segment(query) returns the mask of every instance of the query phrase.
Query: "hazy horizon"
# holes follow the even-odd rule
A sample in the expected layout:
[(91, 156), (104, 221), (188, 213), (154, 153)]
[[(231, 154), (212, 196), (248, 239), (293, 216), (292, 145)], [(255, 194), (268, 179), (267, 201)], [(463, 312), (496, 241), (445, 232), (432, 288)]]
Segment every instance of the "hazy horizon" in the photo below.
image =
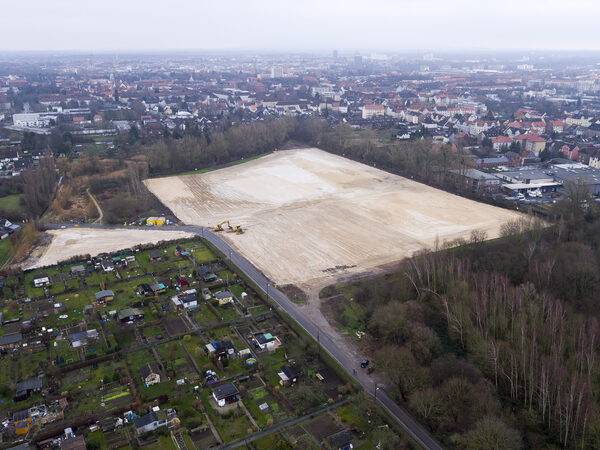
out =
[(52, 2), (33, 0), (25, 3), (8, 3), (4, 5), (0, 25), (8, 39), (0, 44), (0, 52), (145, 52), (158, 53), (171, 51), (188, 52), (310, 52), (325, 53), (335, 49), (342, 53), (379, 51), (388, 52), (435, 51), (439, 52), (492, 51), (599, 51), (600, 44), (595, 35), (595, 18), (600, 16), (600, 4), (589, 0), (575, 0), (568, 2), (553, 0), (533, 0), (525, 2), (515, 0), (486, 4), (472, 0), (460, 0), (450, 3), (439, 0), (375, 0), (364, 2), (335, 0), (327, 2), (312, 0), (297, 2), (266, 0), (251, 2), (233, 0), (224, 5), (184, 0), (171, 4), (108, 0), (97, 6), (58, 0)]

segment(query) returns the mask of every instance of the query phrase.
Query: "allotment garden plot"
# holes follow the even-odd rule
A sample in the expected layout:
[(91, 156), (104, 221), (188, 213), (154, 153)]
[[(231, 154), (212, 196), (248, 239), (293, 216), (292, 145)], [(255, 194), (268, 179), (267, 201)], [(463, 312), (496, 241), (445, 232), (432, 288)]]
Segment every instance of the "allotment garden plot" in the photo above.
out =
[(497, 236), (503, 223), (518, 217), (516, 213), (470, 200), (316, 149), (299, 149), (278, 152), (247, 163), (203, 174), (145, 180), (149, 189), (185, 223), (212, 226), (228, 219), (232, 226), (241, 225), (245, 234), (222, 233), (227, 240), (278, 284), (301, 284), (337, 277), (341, 274), (365, 271), (406, 257), (421, 249), (458, 238), (468, 238), (472, 230), (484, 230), (489, 238)]

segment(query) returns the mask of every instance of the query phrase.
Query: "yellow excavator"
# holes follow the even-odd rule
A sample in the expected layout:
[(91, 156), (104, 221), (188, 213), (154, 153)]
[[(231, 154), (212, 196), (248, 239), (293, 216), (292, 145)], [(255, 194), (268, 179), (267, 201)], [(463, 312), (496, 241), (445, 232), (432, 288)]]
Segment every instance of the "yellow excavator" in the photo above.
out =
[(232, 228), (229, 221), (227, 220), (225, 221), (224, 221), (214, 227), (213, 231), (218, 232), (222, 231), (224, 230), (223, 225), (227, 224), (227, 227), (231, 230)]
[(227, 231), (232, 233), (239, 234), (243, 234), (244, 232), (243, 228), (239, 225), (238, 225), (234, 227), (231, 226), (229, 220), (226, 220), (217, 225), (213, 228), (213, 231), (217, 232), (224, 231), (225, 229), (224, 225), (226, 225), (227, 229)]
[(230, 230), (230, 231), (236, 234), (243, 234), (244, 232), (243, 228), (239, 225), (235, 226)]

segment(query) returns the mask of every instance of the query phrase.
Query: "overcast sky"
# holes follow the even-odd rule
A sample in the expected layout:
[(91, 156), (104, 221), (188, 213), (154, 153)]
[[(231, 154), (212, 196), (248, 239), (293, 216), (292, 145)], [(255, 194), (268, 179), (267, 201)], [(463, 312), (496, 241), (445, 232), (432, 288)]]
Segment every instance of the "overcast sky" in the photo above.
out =
[(371, 51), (501, 49), (600, 50), (600, 39), (595, 31), (600, 17), (600, 0), (265, 0), (106, 0), (94, 2), (90, 0), (5, 0), (0, 9), (0, 51), (47, 50), (73, 50), (89, 52), (139, 50), (224, 50), (309, 51)]

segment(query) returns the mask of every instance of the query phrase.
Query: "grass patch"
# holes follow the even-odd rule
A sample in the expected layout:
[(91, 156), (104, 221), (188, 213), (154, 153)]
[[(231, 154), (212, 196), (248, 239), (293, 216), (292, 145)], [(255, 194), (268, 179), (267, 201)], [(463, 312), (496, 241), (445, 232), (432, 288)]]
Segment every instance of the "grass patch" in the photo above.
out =
[(10, 252), (11, 247), (9, 238), (7, 238), (3, 240), (0, 240), (0, 267), (4, 265), (9, 258), (11, 253)]
[(16, 194), (0, 197), (0, 209), (10, 211), (20, 211), (21, 209), (20, 202), (21, 198), (21, 194)]
[(196, 261), (196, 262), (201, 263), (214, 260), (216, 259), (216, 257), (209, 249), (205, 247), (200, 247), (202, 248), (196, 248), (191, 250), (193, 257)]
[(210, 168), (204, 168), (204, 169), (188, 171), (164, 176), (159, 178), (165, 178), (179, 176), (195, 174), (200, 174), (209, 172), (223, 168), (229, 167), (245, 163), (246, 162), (260, 158), (270, 154), (272, 152), (269, 152), (247, 158), (243, 158), (237, 161), (232, 162), (220, 165)]
[(169, 434), (169, 436), (159, 436), (159, 438), (158, 442), (149, 446), (145, 447), (148, 450), (176, 450), (177, 448), (174, 443), (172, 439)]
[(122, 397), (123, 397), (129, 394), (130, 393), (126, 391), (122, 391), (122, 392), (117, 393), (110, 396), (104, 399), (105, 403), (106, 402)]

